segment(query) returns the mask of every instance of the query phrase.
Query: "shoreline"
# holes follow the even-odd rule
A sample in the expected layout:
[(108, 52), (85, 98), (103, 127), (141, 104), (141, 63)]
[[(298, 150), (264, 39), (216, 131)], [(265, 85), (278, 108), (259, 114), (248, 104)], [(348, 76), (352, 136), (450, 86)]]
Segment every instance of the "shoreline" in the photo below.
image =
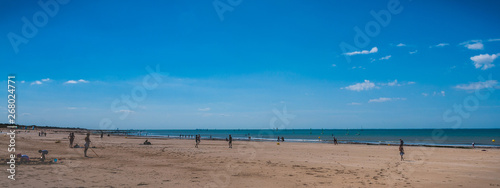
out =
[[(228, 149), (228, 143), (223, 140), (202, 140), (198, 149), (193, 139), (162, 138), (129, 135), (102, 137), (98, 134), (91, 134), (91, 146), (87, 157), (83, 157), (83, 148), (69, 148), (66, 132), (46, 130), (47, 136), (38, 137), (38, 131), (20, 132), (16, 135), (17, 153), (27, 154), (34, 160), (34, 164), (24, 164), (16, 165), (16, 181), (6, 181), (0, 187), (72, 187), (76, 186), (89, 187), (241, 187), (417, 187), (477, 187), (500, 186), (500, 181), (497, 174), (500, 170), (497, 164), (500, 159), (500, 150), (466, 149), (410, 146), (405, 148), (405, 160), (401, 162), (397, 145), (333, 144), (302, 143), (294, 142), (280, 142), (279, 146), (275, 142), (235, 140), (232, 149)], [(37, 163), (40, 148), (48, 150), (47, 161), (58, 161), (50, 163)], [(82, 144), (85, 132), (76, 133), (75, 143)], [(0, 138), (0, 145), (5, 145), (10, 141), (3, 134)], [(0, 150), (0, 158), (5, 161), (9, 153), (5, 150)], [(141, 145), (147, 138), (153, 145)]]

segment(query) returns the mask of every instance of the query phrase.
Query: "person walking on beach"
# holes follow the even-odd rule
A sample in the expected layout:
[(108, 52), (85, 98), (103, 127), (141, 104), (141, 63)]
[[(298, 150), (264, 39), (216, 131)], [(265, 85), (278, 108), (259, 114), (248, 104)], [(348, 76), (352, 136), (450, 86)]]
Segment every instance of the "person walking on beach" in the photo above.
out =
[(87, 155), (87, 151), (90, 145), (90, 141), (91, 143), (89, 136), (90, 138), (90, 133), (87, 133), (87, 136), (85, 138), (85, 143), (84, 147), (85, 145), (84, 156), (87, 157), (88, 157)]
[(71, 132), (68, 137), (70, 142), (70, 148), (73, 148), (73, 144), (75, 137), (73, 132)]
[(284, 137), (281, 137), (281, 141), (284, 142)]
[(406, 153), (404, 153), (403, 145), (400, 145), (399, 148), (401, 159), (401, 161), (404, 161), (404, 157), (402, 156)]
[(229, 148), (232, 148), (232, 137), (233, 136), (229, 135)]
[(335, 136), (333, 137), (334, 145), (338, 145), (338, 143), (336, 137)]
[(278, 135), (277, 141), (280, 142), (280, 137)]
[(401, 138), (400, 141), (400, 146), (403, 146), (404, 142)]
[(198, 148), (199, 143), (199, 139), (198, 135), (196, 135), (195, 142), (196, 142), (195, 147), (196, 148)]

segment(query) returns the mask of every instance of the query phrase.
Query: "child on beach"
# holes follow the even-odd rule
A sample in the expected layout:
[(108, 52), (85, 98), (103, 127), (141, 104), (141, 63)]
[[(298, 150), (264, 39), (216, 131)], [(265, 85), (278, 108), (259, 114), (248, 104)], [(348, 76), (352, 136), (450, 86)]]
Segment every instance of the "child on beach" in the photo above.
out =
[(20, 163), (27, 162), (30, 160), (28, 155), (22, 155), (20, 152), (18, 155), (17, 153), (17, 158), (18, 158)]
[(37, 152), (41, 153), (41, 160), (43, 163), (45, 159), (45, 155), (49, 154), (48, 153), (48, 151), (46, 150), (40, 150)]
[(90, 133), (87, 133), (87, 136), (85, 138), (85, 143), (84, 147), (85, 145), (84, 156), (87, 157), (88, 157), (87, 155), (87, 151), (90, 145), (90, 141), (91, 143), (89, 136), (90, 138)]

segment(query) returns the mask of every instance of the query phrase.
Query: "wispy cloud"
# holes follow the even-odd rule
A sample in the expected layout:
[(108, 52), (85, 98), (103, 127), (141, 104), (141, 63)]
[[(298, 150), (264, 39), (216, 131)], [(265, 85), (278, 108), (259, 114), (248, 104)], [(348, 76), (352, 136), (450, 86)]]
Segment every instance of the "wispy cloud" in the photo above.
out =
[(367, 69), (361, 66), (356, 66), (358, 67), (354, 66), (350, 69)]
[(43, 83), (40, 81), (35, 81), (30, 84), (31, 85), (40, 85)]
[(414, 50), (416, 51), (410, 51), (409, 54), (414, 54), (418, 52), (418, 50)]
[(361, 83), (357, 83), (353, 85), (351, 85), (340, 89), (345, 89), (354, 91), (358, 91), (368, 90), (372, 89), (377, 88), (374, 83), (373, 83), (368, 80), (363, 80), (365, 81)]
[(378, 85), (387, 86), (401, 86), (414, 84), (416, 83), (411, 81), (409, 82), (398, 82), (396, 78), (394, 81), (391, 81), (387, 83), (381, 83)]
[(205, 108), (198, 108), (198, 111), (209, 111), (212, 109), (208, 107)]
[(382, 97), (375, 99), (371, 99), (368, 101), (369, 103), (376, 102), (384, 102), (393, 101), (402, 100), (406, 100), (406, 98), (389, 98)]
[(426, 97), (430, 94), (427, 93), (422, 93), (423, 96)]
[(484, 44), (483, 46), (482, 40), (469, 40), (471, 41), (466, 41), (459, 44), (460, 45), (461, 45), (469, 49), (474, 50), (480, 50), (484, 49)]
[(500, 37), (499, 39), (488, 39), (488, 42), (491, 42), (500, 41)]
[(486, 80), (488, 81), (480, 82), (475, 82), (467, 84), (461, 84), (454, 87), (454, 88), (464, 90), (479, 90), (487, 88), (494, 88), (498, 85), (498, 81), (496, 80)]
[(348, 105), (361, 105), (361, 103), (351, 102), (351, 103), (346, 104)]
[(387, 60), (392, 57), (390, 56), (392, 55), (388, 55), (384, 57), (382, 57), (378, 60)]
[(406, 44), (400, 43), (399, 44), (395, 46), (399, 47), (403, 47), (407, 45)]
[[(30, 85), (40, 85), (44, 83), (45, 82), (49, 82), (50, 80), (50, 78), (44, 78), (46, 79), (37, 80), (33, 82), (32, 81)], [(23, 81), (20, 83), (25, 83)]]
[(378, 52), (378, 48), (377, 47), (373, 47), (370, 51), (366, 50), (358, 51), (350, 52), (343, 54), (349, 56), (361, 54), (369, 54)]
[(89, 83), (89, 81), (81, 79), (79, 80), (70, 80), (64, 83), (65, 84), (72, 84), (85, 83)]
[(68, 107), (65, 109), (71, 110), (84, 109), (86, 109), (86, 107)]
[(333, 67), (334, 67), (338, 66), (335, 64), (330, 65)]
[(491, 55), (487, 54), (482, 54), (474, 56), (470, 58), (474, 63), (475, 68), (481, 68), (481, 70), (485, 70), (491, 68), (495, 66), (492, 62), (500, 55), (500, 52), (499, 54), (495, 54)]
[(434, 91), (433, 94), (433, 96), (443, 96), (444, 98), (445, 94), (445, 91), (442, 91), (438, 92)]
[(430, 47), (430, 48), (437, 47), (444, 47), (449, 45), (449, 43), (439, 43), (439, 44), (431, 46)]

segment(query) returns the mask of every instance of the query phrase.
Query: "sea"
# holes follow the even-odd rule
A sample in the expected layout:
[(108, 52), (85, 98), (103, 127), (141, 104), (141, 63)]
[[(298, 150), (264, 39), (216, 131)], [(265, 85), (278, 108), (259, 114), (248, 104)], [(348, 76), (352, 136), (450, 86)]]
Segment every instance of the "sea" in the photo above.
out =
[(406, 145), (433, 146), (456, 147), (472, 147), (472, 142), (477, 147), (490, 147), (500, 148), (500, 129), (285, 129), (281, 130), (269, 129), (255, 130), (257, 129), (233, 129), (229, 130), (215, 129), (196, 129), (194, 130), (147, 130), (137, 131), (129, 134), (144, 136), (162, 137), (188, 139), (194, 139), (194, 135), (200, 134), (203, 139), (221, 139), (225, 140), (230, 134), (234, 140), (271, 141), (276, 142), (278, 137), (283, 137), (286, 142), (333, 143), (334, 136), (340, 143), (385, 145), (399, 145), (401, 138)]

